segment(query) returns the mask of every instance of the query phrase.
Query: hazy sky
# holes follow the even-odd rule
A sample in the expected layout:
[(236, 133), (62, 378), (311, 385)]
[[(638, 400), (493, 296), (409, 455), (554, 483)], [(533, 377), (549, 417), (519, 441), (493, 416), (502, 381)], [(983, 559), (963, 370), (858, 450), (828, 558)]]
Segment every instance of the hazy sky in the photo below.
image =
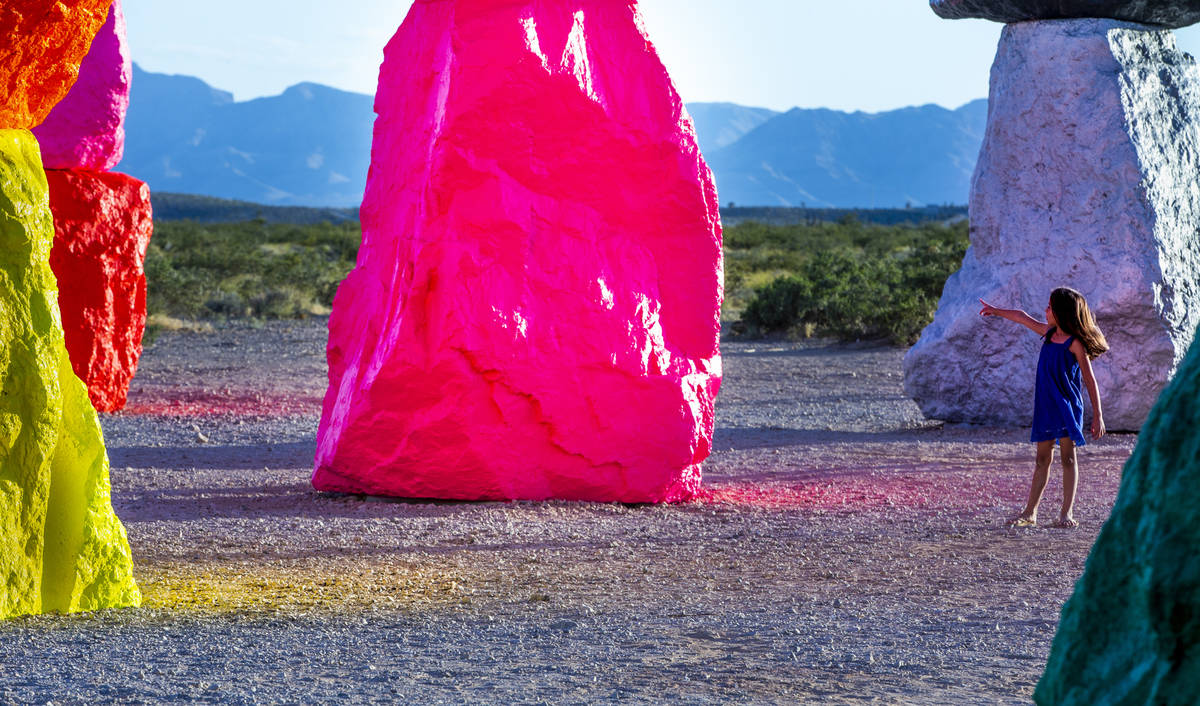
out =
[[(1001, 25), (982, 21), (947, 21), (937, 18), (922, 0), (642, 0), (641, 6), (651, 36), (686, 101), (727, 101), (782, 110), (797, 106), (873, 111), (934, 102), (952, 108), (987, 94), (988, 73)], [(311, 81), (363, 93), (373, 93), (384, 45), (402, 21), (412, 0), (209, 0), (199, 3), (164, 0), (123, 0), (134, 61), (148, 71), (195, 75), (243, 100), (277, 93), (298, 82)], [(1200, 26), (1176, 32), (1182, 49), (1200, 55)]]

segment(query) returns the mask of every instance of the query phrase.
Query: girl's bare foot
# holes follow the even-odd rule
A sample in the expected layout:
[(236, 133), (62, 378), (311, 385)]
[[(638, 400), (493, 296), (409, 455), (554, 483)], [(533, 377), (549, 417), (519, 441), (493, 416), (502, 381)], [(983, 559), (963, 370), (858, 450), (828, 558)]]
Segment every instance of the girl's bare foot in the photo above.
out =
[(1008, 526), (1017, 528), (1037, 527), (1036, 515), (1028, 515), (1022, 514), (1008, 521)]
[(1079, 524), (1072, 516), (1059, 517), (1061, 518), (1053, 525), (1055, 528), (1072, 529), (1078, 528)]

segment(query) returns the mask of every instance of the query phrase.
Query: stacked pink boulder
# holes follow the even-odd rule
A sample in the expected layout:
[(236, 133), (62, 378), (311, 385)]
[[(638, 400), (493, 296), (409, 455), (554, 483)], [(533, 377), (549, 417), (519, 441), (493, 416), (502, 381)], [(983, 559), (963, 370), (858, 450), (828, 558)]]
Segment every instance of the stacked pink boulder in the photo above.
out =
[(338, 290), (329, 327), (329, 384), (320, 427), (313, 485), (320, 490), (444, 499), (563, 499), (632, 502), (685, 501), (701, 487), (700, 465), (710, 452), (720, 375), (719, 310), (722, 297), (721, 233), (717, 195), (680, 98), (646, 34), (635, 2), (623, 0), (531, 0), (501, 4), (484, 0), (417, 0), (386, 52), (379, 85), (372, 163), (362, 210), (364, 237), (356, 268)]
[(68, 351), (74, 372), (88, 385), (89, 397), (97, 410), (110, 412), (124, 408), (128, 386), (137, 368), (146, 318), (146, 286), (143, 265), (153, 225), (147, 185), (129, 176), (107, 172), (121, 160), (124, 142), (124, 120), (129, 103), (131, 67), (120, 0), (114, 0), (106, 22), (93, 41), (73, 88), (34, 132), (40, 144), (50, 186), (51, 209), (55, 219), (55, 240), (50, 263), (59, 283), (59, 300)]
[(125, 136), (124, 119), (128, 108), (132, 73), (132, 65), (126, 39), (126, 30), (120, 0), (115, 0), (109, 11), (107, 20), (92, 42), (87, 55), (80, 66), (79, 77), (65, 99), (57, 104), (42, 123), (33, 130), (41, 147), (43, 164), (46, 169), (85, 169), (108, 171), (115, 167), (122, 157)]

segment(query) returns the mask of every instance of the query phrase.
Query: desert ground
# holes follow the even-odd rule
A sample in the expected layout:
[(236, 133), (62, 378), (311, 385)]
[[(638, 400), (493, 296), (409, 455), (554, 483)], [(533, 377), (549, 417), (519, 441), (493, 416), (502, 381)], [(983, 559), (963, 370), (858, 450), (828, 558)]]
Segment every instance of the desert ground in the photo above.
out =
[[(1004, 521), (1022, 507), (1033, 463), (1027, 430), (944, 425), (925, 420), (902, 392), (900, 348), (811, 342), (727, 342), (714, 452), (705, 467), (706, 493), (696, 502), (661, 507), (558, 502), (430, 503), (316, 493), (308, 483), (325, 380), (323, 319), (255, 326), (222, 326), (211, 332), (166, 332), (146, 350), (125, 411), (102, 417), (112, 465), (113, 503), (128, 532), (144, 607), (89, 615), (29, 617), (0, 623), (0, 703), (189, 702), (253, 703), (351, 701), (574, 703), (601, 701), (706, 703), (1028, 703), (1047, 657), (1059, 615), (1116, 495), (1120, 473), (1137, 437), (1115, 434), (1080, 450), (1079, 529), (1009, 529)], [(1053, 474), (1041, 520), (1057, 517), (1061, 484)]]

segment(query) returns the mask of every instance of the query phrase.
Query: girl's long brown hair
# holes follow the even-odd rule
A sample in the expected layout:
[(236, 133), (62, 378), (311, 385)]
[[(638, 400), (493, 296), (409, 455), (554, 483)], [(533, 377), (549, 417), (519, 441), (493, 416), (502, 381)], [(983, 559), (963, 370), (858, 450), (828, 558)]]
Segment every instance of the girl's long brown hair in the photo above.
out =
[(1081, 341), (1089, 358), (1094, 359), (1110, 349), (1102, 332), (1097, 325), (1084, 296), (1076, 290), (1064, 287), (1054, 289), (1050, 296), (1050, 307), (1060, 329)]

